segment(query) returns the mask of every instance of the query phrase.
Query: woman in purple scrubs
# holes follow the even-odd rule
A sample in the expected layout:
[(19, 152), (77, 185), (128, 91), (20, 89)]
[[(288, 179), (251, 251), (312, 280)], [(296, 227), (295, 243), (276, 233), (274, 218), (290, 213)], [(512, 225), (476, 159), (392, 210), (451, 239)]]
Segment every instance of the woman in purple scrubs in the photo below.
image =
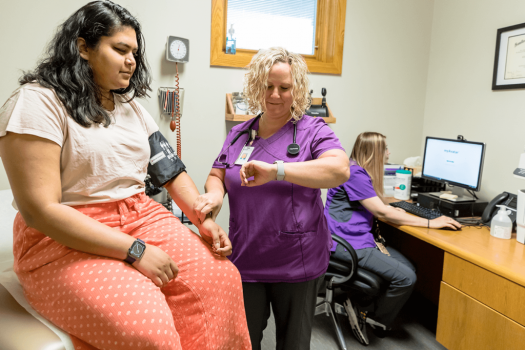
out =
[[(429, 220), (404, 213), (402, 209), (392, 207), (383, 203), (383, 181), (384, 165), (388, 160), (389, 154), (385, 135), (373, 132), (365, 132), (358, 136), (354, 145), (350, 159), (351, 176), (345, 183), (328, 191), (325, 212), (330, 231), (347, 240), (356, 251), (359, 267), (371, 271), (389, 282), (389, 286), (376, 302), (376, 309), (372, 317), (375, 322), (378, 336), (383, 336), (409, 297), (416, 281), (415, 268), (403, 255), (393, 248), (388, 247), (389, 256), (377, 249), (372, 230), (373, 217), (383, 218), (395, 224), (439, 228), (459, 229), (461, 225), (453, 219), (443, 216), (433, 220)], [(367, 313), (362, 311), (348, 299), (345, 305), (354, 334), (361, 343), (368, 344), (368, 338), (366, 332), (366, 323)], [(333, 253), (338, 259), (351, 261), (351, 254), (334, 242)]]
[[(228, 192), (230, 209), (229, 235), (234, 249), (230, 259), (240, 271), (243, 283), (244, 302), (253, 349), (259, 349), (263, 333), (272, 308), (276, 323), (277, 349), (309, 349), (318, 283), (326, 272), (332, 243), (324, 214), (320, 188), (336, 187), (349, 179), (348, 158), (337, 137), (322, 119), (303, 115), (309, 104), (307, 65), (302, 57), (279, 47), (260, 51), (253, 59), (246, 74), (244, 92), (252, 112), (262, 111), (258, 117), (233, 127), (209, 175), (205, 187), (207, 193), (201, 196), (194, 205), (195, 211), (204, 216), (212, 211), (214, 219), (222, 205), (224, 195)], [(239, 159), (247, 152), (247, 159)]]

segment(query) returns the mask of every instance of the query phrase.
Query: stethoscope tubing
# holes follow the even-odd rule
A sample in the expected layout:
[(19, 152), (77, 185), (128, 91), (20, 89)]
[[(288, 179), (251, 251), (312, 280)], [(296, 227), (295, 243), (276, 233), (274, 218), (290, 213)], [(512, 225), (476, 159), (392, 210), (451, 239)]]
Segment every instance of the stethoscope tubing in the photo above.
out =
[[(238, 133), (235, 137), (230, 143), (227, 148), (228, 149), (243, 135), (247, 133), (249, 136), (246, 144), (252, 141), (252, 128), (255, 123), (260, 119), (262, 115), (260, 114), (254, 118), (254, 119), (250, 124), (248, 128)], [(295, 155), (299, 153), (300, 147), (296, 142), (297, 128), (297, 122), (294, 123), (293, 143), (287, 146), (287, 152), (291, 154), (291, 155)], [(222, 164), (230, 168), (230, 164), (222, 162), (218, 161)], [(219, 158), (223, 155), (221, 154)]]
[[(248, 142), (252, 141), (251, 136), (252, 135), (251, 131), (253, 126), (257, 120), (261, 118), (261, 114), (257, 116), (256, 116), (252, 122), (250, 124), (248, 128), (238, 133), (235, 138), (234, 138), (230, 144), (230, 146), (234, 144), (238, 139), (241, 136), (246, 133), (250, 134), (249, 135)], [(297, 122), (294, 123), (293, 145), (294, 144), (296, 144), (297, 126)]]

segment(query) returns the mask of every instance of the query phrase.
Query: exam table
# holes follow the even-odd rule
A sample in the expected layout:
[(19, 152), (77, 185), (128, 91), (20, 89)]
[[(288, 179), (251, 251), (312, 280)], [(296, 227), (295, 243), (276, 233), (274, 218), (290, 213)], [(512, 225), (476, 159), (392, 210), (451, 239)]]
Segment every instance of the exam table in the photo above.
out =
[(22, 286), (12, 268), (14, 260), (12, 247), (13, 243), (13, 235), (12, 231), (14, 218), (17, 212), (12, 206), (13, 196), (11, 190), (0, 190), (0, 197), (0, 348), (4, 350), (74, 350), (73, 346), (68, 335), (44, 319), (29, 306), (23, 294)]

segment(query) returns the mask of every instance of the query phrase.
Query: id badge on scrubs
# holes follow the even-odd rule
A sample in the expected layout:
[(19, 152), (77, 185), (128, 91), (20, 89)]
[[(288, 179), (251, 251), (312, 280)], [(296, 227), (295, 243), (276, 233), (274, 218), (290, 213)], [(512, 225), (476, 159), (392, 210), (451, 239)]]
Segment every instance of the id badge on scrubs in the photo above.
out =
[(382, 253), (388, 255), (386, 256), (391, 256), (387, 249), (386, 248), (382, 243), (376, 241), (376, 243), (375, 241), (377, 247)]
[(239, 156), (234, 164), (237, 165), (241, 165), (249, 161), (249, 159), (254, 149), (254, 147), (246, 146), (244, 146), (239, 155)]

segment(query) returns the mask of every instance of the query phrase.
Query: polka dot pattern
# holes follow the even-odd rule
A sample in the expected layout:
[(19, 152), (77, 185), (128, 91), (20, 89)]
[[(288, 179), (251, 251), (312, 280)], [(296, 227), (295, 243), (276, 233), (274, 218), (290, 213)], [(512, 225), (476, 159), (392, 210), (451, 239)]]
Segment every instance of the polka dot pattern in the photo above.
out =
[(121, 201), (73, 207), (84, 214), (109, 226), (162, 249), (170, 255), (180, 268), (177, 278), (160, 289), (154, 283), (131, 266), (119, 260), (90, 254), (68, 248), (26, 225), (19, 213), (14, 224), (14, 242), (15, 270), (22, 284), (29, 304), (43, 316), (70, 334), (76, 349), (202, 349), (251, 349), (244, 308), (240, 273), (228, 259), (215, 256), (208, 245), (162, 206), (141, 193)]

